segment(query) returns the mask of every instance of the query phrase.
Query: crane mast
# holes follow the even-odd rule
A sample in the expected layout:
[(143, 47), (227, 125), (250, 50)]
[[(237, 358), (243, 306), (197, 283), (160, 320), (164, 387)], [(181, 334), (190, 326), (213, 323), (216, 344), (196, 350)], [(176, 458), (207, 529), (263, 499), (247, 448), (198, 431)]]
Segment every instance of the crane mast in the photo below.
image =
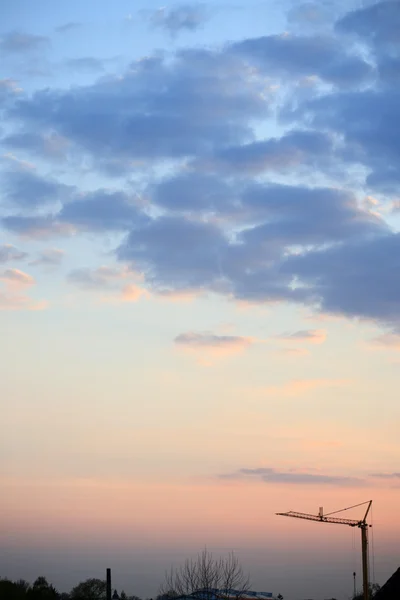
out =
[[(335, 511), (324, 516), (322, 507), (319, 510), (319, 515), (314, 515), (300, 512), (290, 511), (283, 513), (276, 513), (277, 515), (302, 519), (326, 523), (346, 525), (352, 527), (358, 527), (361, 531), (362, 566), (363, 578), (363, 594), (364, 600), (369, 600), (369, 585), (368, 562), (368, 528), (367, 517), (372, 504), (372, 500), (358, 505), (336, 511)], [(367, 504), (367, 508), (364, 517), (359, 520), (329, 516), (366, 504)]]

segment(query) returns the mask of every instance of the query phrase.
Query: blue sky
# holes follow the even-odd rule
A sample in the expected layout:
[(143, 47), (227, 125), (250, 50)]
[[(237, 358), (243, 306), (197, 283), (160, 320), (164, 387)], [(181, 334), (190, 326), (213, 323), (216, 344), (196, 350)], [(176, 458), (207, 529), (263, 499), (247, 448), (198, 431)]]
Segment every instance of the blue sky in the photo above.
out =
[[(300, 568), (294, 552), (303, 548), (305, 529), (276, 520), (273, 513), (290, 509), (311, 512), (323, 504), (338, 508), (374, 497), (377, 538), (376, 578), (382, 583), (394, 568), (396, 526), (392, 520), (399, 494), (398, 375), (400, 342), (399, 231), (399, 132), (400, 12), (398, 2), (265, 2), (233, 3), (32, 2), (17, 0), (7, 7), (0, 29), (0, 320), (5, 431), (1, 477), (6, 499), (5, 536), (0, 551), (8, 576), (34, 578), (39, 567), (62, 590), (113, 565), (128, 592), (153, 597), (169, 564), (207, 545), (218, 552), (233, 546), (251, 573), (255, 588), (281, 592), (286, 599), (327, 594), (346, 599), (352, 589), (345, 570), (360, 570), (345, 532), (311, 537), (296, 585), (283, 579), (282, 565)], [(134, 590), (125, 555), (131, 553), (137, 574)], [(98, 553), (97, 544), (113, 536), (109, 555)], [(66, 573), (61, 566), (71, 551), (79, 558)], [(271, 567), (267, 572), (259, 560), (267, 552)], [(147, 561), (136, 553), (139, 538)], [(136, 497), (139, 517), (130, 512)], [(89, 552), (86, 571), (80, 558)], [(268, 551), (261, 540), (271, 539)]]

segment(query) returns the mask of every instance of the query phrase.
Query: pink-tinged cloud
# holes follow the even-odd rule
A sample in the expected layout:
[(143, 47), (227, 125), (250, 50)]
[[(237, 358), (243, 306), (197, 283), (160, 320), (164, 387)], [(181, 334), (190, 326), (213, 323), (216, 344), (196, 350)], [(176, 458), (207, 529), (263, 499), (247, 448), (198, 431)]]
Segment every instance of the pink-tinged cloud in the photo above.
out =
[(327, 337), (326, 331), (323, 329), (308, 329), (306, 330), (301, 330), (290, 333), (285, 333), (278, 336), (277, 335), (278, 339), (283, 340), (286, 342), (296, 342), (316, 344), (321, 344), (325, 342)]
[(346, 385), (349, 381), (338, 379), (305, 379), (303, 380), (293, 380), (285, 383), (279, 386), (269, 386), (263, 390), (268, 394), (282, 396), (298, 396), (311, 391), (321, 388), (340, 387)]
[(127, 284), (122, 291), (122, 302), (134, 302), (138, 301), (141, 297), (150, 295), (149, 294), (146, 289), (140, 287), (134, 284)]
[(196, 353), (200, 358), (200, 362), (204, 364), (210, 364), (210, 360), (220, 357), (226, 357), (242, 353), (258, 341), (257, 338), (241, 336), (219, 335), (209, 332), (186, 332), (177, 336), (174, 341), (176, 346), (185, 351)]
[(0, 292), (0, 310), (18, 310), (37, 311), (46, 309), (49, 304), (45, 301), (36, 301), (32, 300), (29, 296), (22, 294), (16, 294), (4, 292)]
[(127, 267), (101, 266), (95, 269), (91, 269), (83, 268), (72, 271), (67, 278), (69, 282), (85, 290), (112, 290), (118, 289), (122, 282), (131, 280), (134, 281), (143, 280), (143, 275)]
[(24, 286), (29, 285), (33, 285), (35, 282), (34, 278), (30, 275), (18, 269), (11, 268), (5, 270), (1, 273), (0, 278), (3, 281), (8, 285), (20, 285)]
[(372, 477), (380, 479), (391, 480), (399, 480), (400, 483), (400, 472), (393, 472), (391, 473), (375, 473), (371, 474)]
[(388, 333), (378, 336), (370, 341), (373, 347), (397, 351), (400, 351), (400, 335), (395, 334), (391, 333)]
[(223, 479), (229, 479), (254, 480), (259, 480), (265, 483), (275, 483), (305, 485), (324, 485), (335, 486), (358, 487), (366, 485), (366, 480), (358, 477), (338, 475), (324, 474), (317, 472), (309, 472), (299, 469), (293, 469), (285, 471), (268, 467), (262, 467), (260, 468), (242, 468), (233, 473), (219, 476)]

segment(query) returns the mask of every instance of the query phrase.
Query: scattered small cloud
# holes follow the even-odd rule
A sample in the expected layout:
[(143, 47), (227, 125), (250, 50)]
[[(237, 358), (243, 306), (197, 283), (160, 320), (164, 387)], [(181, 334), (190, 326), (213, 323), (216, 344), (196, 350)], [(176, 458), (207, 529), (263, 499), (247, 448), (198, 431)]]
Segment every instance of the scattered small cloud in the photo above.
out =
[(237, 479), (247, 481), (259, 480), (265, 483), (291, 484), (306, 485), (323, 485), (343, 487), (360, 487), (365, 485), (365, 480), (361, 478), (355, 477), (332, 475), (309, 472), (294, 469), (286, 471), (267, 467), (263, 468), (243, 468), (233, 473), (229, 474), (221, 475), (220, 478), (225, 479)]
[(395, 480), (399, 479), (400, 481), (400, 472), (394, 472), (390, 473), (377, 473), (371, 474), (371, 478), (372, 477), (380, 479)]
[(174, 342), (177, 347), (185, 351), (197, 354), (200, 363), (206, 365), (212, 364), (213, 359), (240, 354), (248, 349), (257, 342), (260, 341), (252, 337), (224, 335), (219, 335), (208, 332), (187, 332), (179, 335), (175, 338)]
[(400, 351), (400, 334), (390, 333), (384, 333), (370, 340), (369, 345), (375, 348), (390, 350), (395, 351)]
[(308, 330), (299, 330), (292, 333), (284, 333), (277, 336), (277, 339), (282, 340), (286, 342), (299, 342), (315, 344), (321, 344), (325, 342), (327, 337), (326, 331), (322, 329), (310, 329)]
[(116, 267), (102, 266), (95, 269), (83, 268), (74, 270), (68, 274), (68, 281), (83, 289), (90, 290), (101, 290), (114, 289), (124, 281), (131, 279), (139, 279), (140, 275), (128, 267)]
[(82, 58), (69, 59), (66, 63), (69, 68), (76, 70), (88, 72), (95, 71), (99, 72), (104, 70), (103, 60), (92, 57), (80, 57)]
[(10, 32), (0, 37), (0, 50), (5, 53), (14, 54), (22, 54), (41, 49), (46, 47), (49, 43), (49, 38), (43, 36), (26, 33), (16, 32)]
[(19, 250), (14, 246), (10, 244), (4, 244), (0, 246), (0, 263), (5, 263), (14, 261), (18, 261), (26, 259), (28, 257), (28, 253)]
[(61, 25), (57, 27), (56, 27), (55, 31), (58, 33), (67, 33), (81, 27), (81, 24), (77, 22), (68, 22), (66, 23)]
[(15, 294), (7, 292), (0, 292), (0, 310), (26, 310), (33, 311), (44, 310), (49, 304), (45, 301), (35, 301), (26, 295), (22, 294)]
[(208, 12), (205, 4), (198, 3), (192, 4), (183, 4), (172, 8), (162, 7), (153, 11), (146, 11), (149, 21), (153, 27), (163, 29), (173, 36), (185, 31), (195, 31), (203, 26), (209, 18)]
[(60, 265), (65, 255), (64, 251), (56, 248), (48, 248), (41, 252), (38, 258), (28, 263), (33, 266), (37, 266), (41, 265), (46, 266), (56, 266)]
[(12, 285), (23, 285), (21, 286), (33, 285), (35, 282), (34, 278), (30, 275), (18, 269), (12, 268), (3, 271), (0, 275), (0, 279), (7, 284)]

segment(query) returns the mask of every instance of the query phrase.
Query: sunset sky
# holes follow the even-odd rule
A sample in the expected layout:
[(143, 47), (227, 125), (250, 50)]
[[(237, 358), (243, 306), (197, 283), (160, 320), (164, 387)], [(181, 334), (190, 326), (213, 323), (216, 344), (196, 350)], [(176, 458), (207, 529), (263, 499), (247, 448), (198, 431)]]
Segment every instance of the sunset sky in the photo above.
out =
[[(95, 0), (2, 0), (0, 32), (0, 165), (1, 501), (0, 576), (32, 580), (43, 574), (63, 592), (87, 577), (104, 577), (106, 567), (112, 567), (114, 588), (144, 597), (155, 597), (166, 570), (206, 547), (217, 555), (234, 550), (252, 580), (252, 589), (283, 594), (286, 600), (351, 596), (355, 570), (361, 587), (359, 530), (280, 518), (275, 513), (289, 510), (316, 513), (321, 505), (327, 512), (372, 499), (371, 579), (382, 584), (399, 565), (400, 439), (399, 373), (400, 369), (400, 2), (358, 0), (247, 0), (177, 4), (168, 0)], [(362, 517), (363, 507), (349, 512), (348, 517)]]

